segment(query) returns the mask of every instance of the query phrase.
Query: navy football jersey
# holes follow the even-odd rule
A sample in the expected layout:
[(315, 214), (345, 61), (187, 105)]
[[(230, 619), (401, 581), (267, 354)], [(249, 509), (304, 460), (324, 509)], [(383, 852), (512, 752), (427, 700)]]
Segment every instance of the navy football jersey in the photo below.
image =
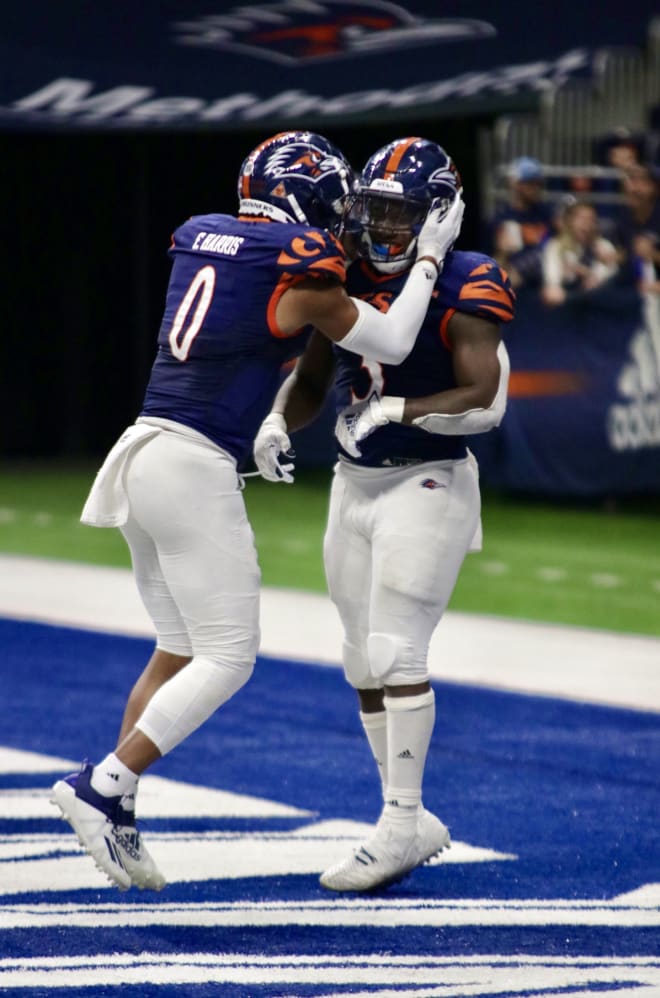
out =
[[(374, 390), (381, 396), (422, 397), (456, 387), (447, 327), (454, 312), (465, 312), (500, 323), (513, 319), (515, 296), (506, 273), (488, 256), (471, 252), (453, 252), (447, 256), (442, 274), (438, 278), (425, 319), (411, 352), (401, 365), (388, 365), (368, 360), (334, 345), (336, 366), (335, 381), (337, 413), (346, 406), (367, 399)], [(377, 429), (359, 444), (363, 456), (354, 460), (342, 451), (345, 458), (364, 465), (389, 465), (416, 458), (426, 460), (457, 459), (466, 455), (465, 437), (433, 434), (419, 428), (392, 422)], [(407, 272), (395, 275), (381, 275), (363, 261), (354, 264), (348, 271), (347, 288), (349, 295), (363, 299), (383, 311), (387, 311), (402, 289), (407, 278)]]
[(288, 288), (304, 278), (329, 276), (345, 281), (345, 259), (340, 244), (324, 230), (308, 226), (213, 214), (192, 217), (175, 231), (170, 251), (173, 263), (158, 340), (158, 350), (140, 415), (171, 419), (199, 431), (241, 461), (250, 450), (256, 432), (268, 412), (277, 389), (282, 365), (302, 352), (312, 329), (308, 326), (288, 336), (278, 328), (274, 315), (279, 299)]

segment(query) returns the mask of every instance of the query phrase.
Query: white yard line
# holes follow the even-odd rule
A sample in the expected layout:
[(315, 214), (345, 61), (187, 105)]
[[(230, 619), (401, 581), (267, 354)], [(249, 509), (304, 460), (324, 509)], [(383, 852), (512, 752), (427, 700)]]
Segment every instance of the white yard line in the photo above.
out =
[[(430, 646), (429, 659), (432, 676), (441, 680), (624, 707), (660, 713), (660, 639), (449, 611), (436, 631)], [(61, 561), (0, 555), (0, 616), (151, 638), (152, 630), (129, 571)], [(340, 663), (341, 629), (335, 609), (326, 596), (291, 590), (266, 588), (262, 593), (262, 655), (335, 665)]]

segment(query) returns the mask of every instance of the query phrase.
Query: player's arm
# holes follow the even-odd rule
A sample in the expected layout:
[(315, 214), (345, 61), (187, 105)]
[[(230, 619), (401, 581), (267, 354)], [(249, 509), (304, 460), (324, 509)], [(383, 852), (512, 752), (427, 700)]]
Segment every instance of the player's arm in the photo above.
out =
[(444, 259), (460, 232), (464, 205), (458, 195), (447, 215), (439, 221), (437, 212), (430, 212), (418, 237), (416, 262), (411, 268), (405, 285), (394, 304), (384, 313), (362, 301), (348, 296), (342, 284), (334, 284), (318, 278), (301, 281), (288, 289), (279, 300), (275, 316), (278, 327), (285, 334), (291, 334), (305, 325), (313, 325), (325, 336), (345, 349), (381, 363), (399, 364), (409, 355), (424, 319), (438, 275), (442, 269)]
[(296, 431), (314, 420), (320, 411), (333, 381), (335, 364), (331, 341), (316, 331), (312, 335), (303, 354), (298, 360), (293, 370), (284, 381), (276, 395), (271, 411), (281, 414), (289, 431)]
[[(334, 370), (334, 357), (330, 340), (315, 331), (312, 335), (303, 354), (298, 360), (294, 369), (286, 378), (277, 393), (270, 413), (262, 423), (254, 442), (253, 455), (258, 470), (267, 481), (293, 483), (293, 453), (288, 433), (304, 426), (315, 418), (320, 411), (333, 380)], [(282, 454), (289, 463), (282, 463)]]
[[(457, 311), (449, 322), (447, 332), (452, 349), (452, 358), (456, 387), (429, 396), (405, 399), (401, 422), (408, 425), (416, 425), (431, 432), (453, 433), (484, 432), (501, 422), (508, 383), (509, 366), (505, 348), (501, 341), (498, 325), (490, 320)], [(471, 429), (451, 429), (453, 425), (472, 426)]]
[(479, 317), (456, 312), (450, 320), (447, 331), (451, 346), (456, 387), (423, 397), (411, 398), (372, 395), (370, 400), (345, 408), (337, 419), (335, 433), (342, 447), (353, 456), (360, 456), (359, 442), (388, 422), (397, 422), (413, 426), (430, 433), (449, 435), (469, 435), (485, 432), (500, 424), (506, 406), (509, 372), (508, 354), (500, 338), (498, 323)]

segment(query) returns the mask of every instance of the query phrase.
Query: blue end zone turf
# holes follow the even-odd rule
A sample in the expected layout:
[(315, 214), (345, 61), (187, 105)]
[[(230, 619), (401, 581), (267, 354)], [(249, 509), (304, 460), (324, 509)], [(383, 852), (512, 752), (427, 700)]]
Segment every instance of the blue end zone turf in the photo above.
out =
[[(162, 894), (107, 890), (48, 800), (47, 789), (63, 771), (56, 760), (98, 759), (113, 747), (127, 694), (153, 649), (149, 641), (0, 619), (4, 667), (0, 715), (0, 882), (0, 995), (21, 996), (122, 994), (122, 998), (180, 995), (264, 998), (355, 994), (431, 998), (435, 994), (582, 994), (660, 984), (659, 927), (660, 718), (656, 715), (435, 682), (438, 715), (425, 779), (425, 803), (450, 826), (454, 846), (441, 863), (424, 867), (384, 893), (360, 897), (329, 894), (318, 885), (318, 874), (350, 825), (333, 823), (372, 823), (380, 811), (379, 782), (359, 724), (356, 697), (336, 668), (260, 658), (251, 682), (193, 736), (151, 770), (160, 783), (141, 826), (170, 883)], [(483, 982), (484, 991), (466, 991), (471, 982)], [(188, 785), (201, 789), (197, 798), (186, 797)], [(339, 854), (354, 847), (350, 833)]]

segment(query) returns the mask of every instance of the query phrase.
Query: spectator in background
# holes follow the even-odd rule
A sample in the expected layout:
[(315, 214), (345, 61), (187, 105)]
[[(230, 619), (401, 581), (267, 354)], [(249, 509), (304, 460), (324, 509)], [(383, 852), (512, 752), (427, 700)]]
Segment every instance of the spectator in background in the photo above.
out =
[(509, 205), (496, 215), (493, 224), (493, 257), (508, 273), (513, 286), (517, 288), (524, 286), (539, 287), (541, 283), (541, 252), (543, 244), (554, 231), (553, 210), (543, 200), (545, 188), (543, 170), (539, 161), (531, 157), (521, 157), (512, 163), (509, 170)]
[(620, 211), (619, 201), (623, 191), (624, 174), (640, 164), (644, 158), (645, 137), (625, 127), (618, 127), (600, 138), (595, 147), (595, 159), (598, 166), (605, 168), (605, 175), (595, 178), (593, 192), (611, 199), (599, 204), (599, 210), (602, 234), (618, 244), (617, 222)]
[(641, 294), (644, 319), (653, 341), (660, 374), (660, 167), (645, 163), (640, 163), (625, 174), (624, 181), (626, 203), (619, 216), (618, 236), (625, 255), (625, 268), (628, 278), (633, 281)]
[(599, 165), (620, 170), (624, 172), (641, 163), (644, 153), (644, 137), (625, 127), (615, 129), (599, 140), (596, 155)]
[(626, 203), (619, 214), (616, 230), (617, 240), (625, 255), (627, 265), (634, 279), (640, 286), (642, 291), (648, 290), (647, 285), (656, 281), (660, 272), (660, 168), (644, 163), (639, 163), (626, 171), (623, 180), (623, 187)]
[(611, 241), (602, 236), (595, 207), (588, 202), (570, 198), (565, 203), (559, 217), (559, 233), (545, 241), (542, 254), (542, 281), (541, 298), (548, 307), (564, 304), (571, 297), (594, 290), (617, 272), (619, 259), (616, 247)]

